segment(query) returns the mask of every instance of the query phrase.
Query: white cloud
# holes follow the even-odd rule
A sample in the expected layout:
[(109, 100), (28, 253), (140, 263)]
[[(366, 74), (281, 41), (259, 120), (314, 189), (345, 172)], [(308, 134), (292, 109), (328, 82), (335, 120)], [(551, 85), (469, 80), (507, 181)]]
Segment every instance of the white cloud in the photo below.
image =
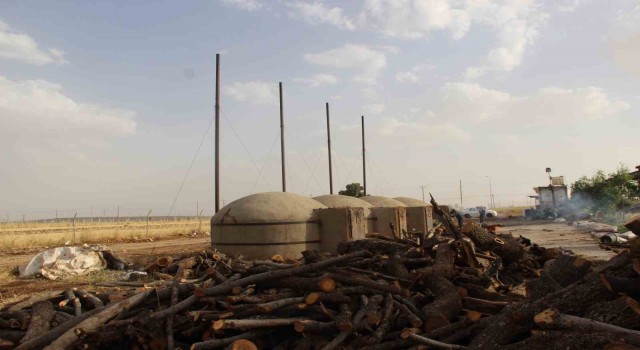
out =
[(332, 67), (340, 69), (352, 69), (359, 72), (352, 78), (355, 82), (367, 85), (374, 85), (383, 69), (386, 67), (386, 50), (377, 50), (366, 45), (346, 44), (341, 47), (318, 53), (303, 55), (306, 61), (313, 64)]
[(400, 71), (396, 73), (395, 78), (397, 82), (404, 83), (417, 83), (421, 82), (423, 77), (428, 71), (434, 69), (434, 65), (424, 63), (423, 64), (419, 64), (407, 71)]
[(336, 76), (329, 74), (318, 74), (308, 78), (300, 78), (294, 79), (294, 82), (299, 82), (307, 85), (313, 87), (331, 86), (337, 84), (338, 80)]
[(454, 7), (454, 2), (447, 0), (367, 0), (360, 16), (360, 21), (388, 36), (406, 39), (418, 39), (423, 38), (433, 31), (449, 31), (454, 38), (458, 39), (464, 36), (470, 27), (470, 17), (464, 10)]
[(0, 131), (0, 135), (5, 134), (0, 139), (20, 135), (17, 139), (32, 146), (40, 142), (54, 140), (69, 144), (79, 140), (99, 141), (115, 137), (121, 137), (133, 135), (136, 130), (135, 113), (130, 111), (108, 108), (84, 102), (77, 101), (63, 93), (62, 86), (43, 80), (36, 80), (14, 81), (0, 75)]
[[(455, 40), (463, 38), (469, 31), (472, 25), (480, 25), (491, 28), (497, 40), (482, 62), (468, 71), (467, 78), (477, 78), (489, 71), (510, 71), (521, 65), (524, 55), (532, 45), (541, 28), (546, 22), (549, 16), (540, 3), (534, 0), (502, 1), (453, 0), (366, 0), (360, 13), (351, 20), (340, 7), (329, 7), (318, 1), (310, 2), (298, 1), (289, 5), (296, 9), (296, 14), (313, 24), (326, 23), (344, 29), (370, 29), (391, 37), (410, 40), (423, 39), (436, 32), (446, 32)], [(556, 6), (555, 11), (572, 11), (580, 5), (581, 0), (566, 0)], [(416, 80), (416, 73), (405, 73), (400, 79), (410, 82)]]
[(310, 3), (302, 1), (296, 1), (286, 4), (294, 10), (289, 14), (293, 17), (300, 18), (313, 25), (324, 24), (324, 23), (332, 25), (345, 30), (355, 30), (356, 26), (353, 20), (344, 15), (342, 9), (338, 7), (330, 7), (320, 2), (316, 1)]
[(378, 114), (383, 113), (386, 109), (386, 105), (382, 103), (375, 103), (371, 104), (365, 105), (363, 107), (364, 112), (370, 114)]
[(554, 87), (540, 89), (528, 95), (514, 96), (502, 91), (489, 89), (473, 83), (447, 83), (442, 89), (442, 108), (438, 111), (449, 120), (465, 120), (478, 122), (495, 119), (512, 123), (516, 125), (548, 125), (571, 122), (581, 122), (609, 117), (626, 110), (631, 107), (626, 101), (612, 99), (603, 89), (596, 87), (587, 87), (571, 89), (566, 89)]
[(20, 61), (31, 64), (38, 65), (44, 65), (54, 63), (62, 64), (67, 62), (64, 58), (64, 51), (55, 48), (43, 49), (39, 47), (35, 40), (28, 35), (14, 32), (7, 23), (0, 21), (0, 58)]
[(486, 56), (485, 63), (467, 72), (467, 78), (478, 77), (491, 70), (496, 71), (510, 71), (521, 64), (527, 49), (531, 47), (541, 28), (546, 22), (549, 16), (542, 8), (540, 4), (532, 0), (524, 0), (520, 1), (492, 2), (468, 2), (467, 10), (475, 22), (489, 26), (495, 31), (497, 38), (497, 44)]
[(251, 81), (249, 82), (236, 82), (223, 89), (223, 93), (227, 96), (231, 97), (239, 101), (252, 103), (255, 104), (277, 104), (279, 100), (278, 95), (278, 84), (259, 81)]

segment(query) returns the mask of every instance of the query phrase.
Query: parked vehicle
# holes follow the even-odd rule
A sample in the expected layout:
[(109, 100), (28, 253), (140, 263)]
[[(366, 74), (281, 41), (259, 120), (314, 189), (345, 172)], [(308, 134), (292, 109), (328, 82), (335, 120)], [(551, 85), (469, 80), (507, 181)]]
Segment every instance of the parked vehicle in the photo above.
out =
[[(461, 213), (465, 218), (478, 218), (480, 215), (479, 209), (475, 207), (471, 208), (467, 208), (462, 210)], [(488, 218), (496, 217), (499, 215), (496, 211), (488, 209), (485, 209), (485, 217)]]

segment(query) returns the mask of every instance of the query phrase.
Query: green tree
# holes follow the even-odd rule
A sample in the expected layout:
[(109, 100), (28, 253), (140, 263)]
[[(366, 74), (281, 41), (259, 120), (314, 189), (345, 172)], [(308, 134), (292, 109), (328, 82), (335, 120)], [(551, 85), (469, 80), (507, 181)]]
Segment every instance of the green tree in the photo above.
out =
[(624, 206), (637, 202), (640, 197), (640, 187), (630, 174), (629, 170), (626, 166), (622, 165), (614, 173), (606, 174), (601, 170), (597, 171), (591, 178), (584, 176), (571, 185), (571, 203), (574, 208), (592, 211), (602, 210), (607, 211), (611, 211), (622, 208)]
[(355, 197), (360, 197), (364, 196), (364, 190), (363, 186), (360, 185), (360, 183), (352, 183), (347, 185), (345, 190), (338, 191), (340, 195), (345, 195)]

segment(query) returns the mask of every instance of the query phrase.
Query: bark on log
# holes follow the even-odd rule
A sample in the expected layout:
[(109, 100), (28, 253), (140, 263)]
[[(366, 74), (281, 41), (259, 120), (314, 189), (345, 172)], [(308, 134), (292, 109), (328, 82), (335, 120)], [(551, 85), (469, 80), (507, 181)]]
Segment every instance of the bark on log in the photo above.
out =
[(261, 328), (278, 327), (282, 326), (293, 325), (296, 321), (305, 320), (309, 318), (302, 318), (298, 317), (296, 318), (285, 318), (263, 319), (222, 319), (214, 322), (211, 328), (215, 331), (231, 329), (250, 329)]
[(397, 308), (400, 312), (400, 317), (404, 318), (409, 326), (413, 328), (418, 328), (422, 327), (423, 323), (419, 316), (417, 315), (419, 312), (415, 313), (410, 310), (406, 305), (398, 301), (394, 301)]
[(262, 304), (257, 305), (257, 311), (264, 313), (271, 313), (277, 310), (287, 306), (303, 303), (305, 299), (304, 297), (295, 297), (293, 298), (288, 298), (274, 301)]
[(15, 350), (39, 349), (45, 346), (61, 336), (63, 334), (71, 329), (83, 321), (104, 309), (105, 308), (95, 309), (85, 313), (79, 317), (75, 317), (68, 321), (61, 324), (45, 333), (40, 335), (37, 337), (23, 343), (18, 346)]
[(37, 302), (42, 301), (53, 299), (59, 296), (65, 292), (62, 290), (56, 290), (54, 291), (42, 292), (25, 300), (12, 305), (7, 308), (8, 311), (19, 311), (26, 308), (30, 307)]
[(599, 333), (571, 332), (565, 330), (563, 331), (532, 331), (531, 337), (525, 340), (508, 345), (495, 348), (498, 350), (520, 350), (524, 349), (531, 350), (572, 350), (595, 349), (606, 349), (606, 346), (617, 341), (617, 337), (613, 334)]
[(74, 288), (74, 293), (86, 304), (87, 304), (91, 305), (92, 309), (99, 308), (103, 306), (104, 306), (104, 304), (101, 299), (90, 293), (80, 289)]
[(624, 340), (637, 346), (640, 345), (640, 331), (625, 328), (580, 317), (563, 314), (555, 309), (548, 309), (534, 316), (534, 322), (539, 326), (545, 328), (579, 330), (587, 332), (597, 332), (612, 333), (624, 338)]
[(537, 299), (547, 294), (563, 288), (581, 279), (590, 271), (592, 264), (590, 261), (576, 256), (567, 255), (563, 255), (554, 260), (547, 262), (542, 270), (540, 278), (531, 280), (526, 284), (527, 296), (532, 299)]
[(410, 294), (408, 290), (400, 288), (399, 286), (391, 285), (384, 283), (376, 282), (369, 279), (362, 278), (358, 278), (351, 276), (346, 276), (339, 274), (335, 273), (331, 273), (330, 276), (336, 281), (342, 284), (361, 286), (375, 290), (384, 292), (394, 294), (405, 296), (409, 296)]
[(335, 329), (335, 322), (321, 322), (313, 320), (302, 320), (294, 322), (294, 328), (297, 332), (302, 333), (317, 333), (324, 332), (330, 330)]
[(628, 278), (623, 277), (609, 276), (603, 273), (604, 274), (599, 274), (603, 284), (611, 291), (620, 294), (628, 295), (636, 299), (640, 299), (640, 277)]
[(622, 296), (612, 301), (607, 301), (594, 304), (585, 315), (585, 317), (593, 320), (631, 329), (640, 329), (640, 304), (635, 300), (627, 296)]
[(621, 254), (616, 256), (581, 280), (569, 286), (536, 300), (528, 300), (507, 306), (497, 315), (484, 319), (491, 323), (491, 327), (483, 327), (473, 339), (469, 345), (469, 349), (479, 349), (498, 348), (511, 342), (520, 336), (528, 334), (529, 330), (534, 326), (533, 319), (534, 315), (550, 307), (555, 308), (564, 313), (573, 314), (583, 314), (592, 305), (599, 301), (616, 299), (617, 295), (606, 288), (601, 282), (598, 273), (611, 268), (622, 268), (629, 263), (629, 255)]
[[(354, 328), (352, 327), (351, 329), (343, 331), (336, 336), (333, 340), (326, 345), (321, 348), (321, 350), (333, 350), (345, 340), (352, 333)], [(366, 307), (368, 301), (366, 297), (361, 296), (361, 306), (359, 310), (355, 315), (351, 321), (351, 324), (358, 326), (362, 322), (365, 315), (365, 311)]]
[(454, 350), (461, 349), (466, 349), (466, 347), (464, 346), (452, 344), (448, 344), (424, 337), (414, 333), (407, 333), (407, 339), (432, 347), (442, 349), (450, 349)]
[(436, 298), (432, 303), (428, 304), (421, 310), (422, 318), (425, 322), (424, 327), (425, 331), (430, 331), (449, 324), (449, 321), (459, 314), (462, 307), (462, 301), (457, 289), (448, 279), (434, 275), (426, 280), (427, 287), (433, 292)]
[(382, 318), (382, 314), (380, 311), (380, 304), (384, 301), (384, 297), (378, 294), (373, 296), (368, 299), (368, 303), (366, 307), (366, 311), (365, 312), (366, 316), (365, 318), (367, 323), (371, 325), (375, 325), (379, 323)]
[(305, 304), (310, 305), (323, 302), (326, 303), (342, 304), (345, 303), (347, 304), (351, 302), (351, 298), (348, 296), (343, 294), (338, 291), (331, 293), (327, 293), (313, 292), (307, 295), (304, 300)]
[(37, 337), (41, 334), (46, 333), (50, 328), (50, 324), (55, 314), (51, 301), (40, 301), (33, 304), (32, 308), (31, 321), (25, 335), (20, 342), (23, 343), (29, 340)]
[(487, 251), (491, 251), (501, 257), (505, 265), (518, 261), (524, 254), (524, 247), (512, 237), (504, 235), (499, 237), (487, 231), (473, 222), (468, 222), (464, 227), (462, 231), (464, 235), (470, 238), (479, 249)]
[(362, 251), (367, 251), (371, 253), (390, 255), (407, 250), (408, 246), (404, 244), (393, 241), (389, 241), (375, 238), (366, 239), (354, 241), (346, 241), (338, 243), (337, 252), (340, 254), (345, 254)]
[(348, 331), (352, 331), (353, 327), (352, 319), (353, 317), (350, 304), (344, 303), (339, 305), (339, 311), (335, 318), (335, 324), (337, 329), (343, 332)]
[(500, 312), (503, 308), (509, 304), (508, 302), (500, 301), (492, 301), (475, 298), (469, 297), (463, 297), (462, 300), (463, 307), (466, 309), (475, 310), (487, 314), (496, 314)]
[(435, 261), (433, 265), (416, 271), (424, 277), (422, 278), (429, 278), (432, 276), (439, 276), (451, 279), (454, 274), (454, 264), (456, 255), (456, 251), (454, 246), (448, 243), (443, 243), (437, 246)]

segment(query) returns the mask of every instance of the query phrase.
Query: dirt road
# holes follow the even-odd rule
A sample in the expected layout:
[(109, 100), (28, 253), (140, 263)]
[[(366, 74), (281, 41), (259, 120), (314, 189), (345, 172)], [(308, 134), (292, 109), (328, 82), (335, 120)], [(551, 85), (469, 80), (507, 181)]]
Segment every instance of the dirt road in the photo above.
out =
[[(601, 249), (598, 244), (599, 242), (586, 232), (586, 230), (574, 226), (570, 226), (565, 223), (544, 222), (536, 223), (531, 224), (518, 225), (502, 227), (500, 231), (506, 233), (510, 232), (516, 237), (521, 235), (531, 240), (532, 242), (544, 247), (561, 247), (572, 251), (576, 254), (592, 260), (596, 260), (605, 261), (614, 256), (615, 253)], [(507, 221), (505, 224), (510, 225)]]

